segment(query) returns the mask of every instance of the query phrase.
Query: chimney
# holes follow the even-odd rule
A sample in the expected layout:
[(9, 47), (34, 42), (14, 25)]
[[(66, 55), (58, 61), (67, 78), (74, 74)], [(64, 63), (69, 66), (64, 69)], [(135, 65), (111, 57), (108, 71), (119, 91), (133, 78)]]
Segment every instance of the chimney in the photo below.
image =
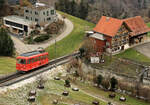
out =
[(110, 19), (110, 17), (106, 17), (106, 18), (107, 23)]

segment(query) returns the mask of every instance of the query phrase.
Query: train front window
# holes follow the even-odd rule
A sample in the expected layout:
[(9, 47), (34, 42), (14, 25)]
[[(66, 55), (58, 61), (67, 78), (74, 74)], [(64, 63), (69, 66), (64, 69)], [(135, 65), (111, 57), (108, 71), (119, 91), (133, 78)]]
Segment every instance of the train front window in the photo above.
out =
[(20, 64), (26, 64), (26, 60), (24, 59), (17, 59), (17, 63)]

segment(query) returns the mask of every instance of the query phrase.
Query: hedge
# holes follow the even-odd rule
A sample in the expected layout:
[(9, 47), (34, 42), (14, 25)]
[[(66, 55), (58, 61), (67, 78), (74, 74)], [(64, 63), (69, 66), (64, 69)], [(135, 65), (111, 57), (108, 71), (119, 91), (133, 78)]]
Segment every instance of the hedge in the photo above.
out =
[(50, 35), (46, 34), (42, 35), (41, 35), (35, 38), (34, 41), (37, 42), (41, 42), (49, 39), (50, 37)]

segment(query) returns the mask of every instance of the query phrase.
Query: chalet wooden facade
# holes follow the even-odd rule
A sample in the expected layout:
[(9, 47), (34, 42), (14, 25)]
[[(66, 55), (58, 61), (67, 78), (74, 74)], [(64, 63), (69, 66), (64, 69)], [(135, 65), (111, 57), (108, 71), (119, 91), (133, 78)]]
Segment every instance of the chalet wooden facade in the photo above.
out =
[(115, 53), (128, 48), (133, 45), (146, 41), (146, 37), (148, 32), (150, 32), (150, 28), (148, 28), (140, 16), (137, 16), (132, 18), (124, 19), (122, 20), (109, 17), (102, 16), (102, 17), (94, 29), (93, 30), (94, 32), (95, 33), (90, 36), (90, 39), (92, 39), (95, 45), (95, 47), (97, 50), (97, 52), (104, 52)]

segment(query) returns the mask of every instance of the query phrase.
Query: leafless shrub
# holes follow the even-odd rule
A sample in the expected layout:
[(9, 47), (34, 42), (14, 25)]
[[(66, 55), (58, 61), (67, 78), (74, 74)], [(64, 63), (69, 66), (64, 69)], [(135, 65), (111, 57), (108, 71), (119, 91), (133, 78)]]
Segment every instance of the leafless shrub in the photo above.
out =
[(39, 84), (44, 84), (47, 80), (45, 76), (44, 75), (40, 75), (36, 77), (36, 83)]
[(110, 82), (109, 79), (105, 78), (106, 79), (103, 79), (102, 83), (101, 83), (104, 88), (108, 90), (110, 86)]
[(96, 54), (96, 49), (94, 44), (94, 40), (89, 38), (86, 38), (84, 42), (83, 43), (82, 47), (80, 48), (83, 48), (85, 51), (85, 56), (88, 60), (92, 54)]
[(61, 30), (59, 29), (62, 29), (64, 25), (64, 21), (63, 20), (59, 20), (56, 22), (54, 22), (47, 26), (44, 30), (49, 34), (59, 34), (57, 33)]

